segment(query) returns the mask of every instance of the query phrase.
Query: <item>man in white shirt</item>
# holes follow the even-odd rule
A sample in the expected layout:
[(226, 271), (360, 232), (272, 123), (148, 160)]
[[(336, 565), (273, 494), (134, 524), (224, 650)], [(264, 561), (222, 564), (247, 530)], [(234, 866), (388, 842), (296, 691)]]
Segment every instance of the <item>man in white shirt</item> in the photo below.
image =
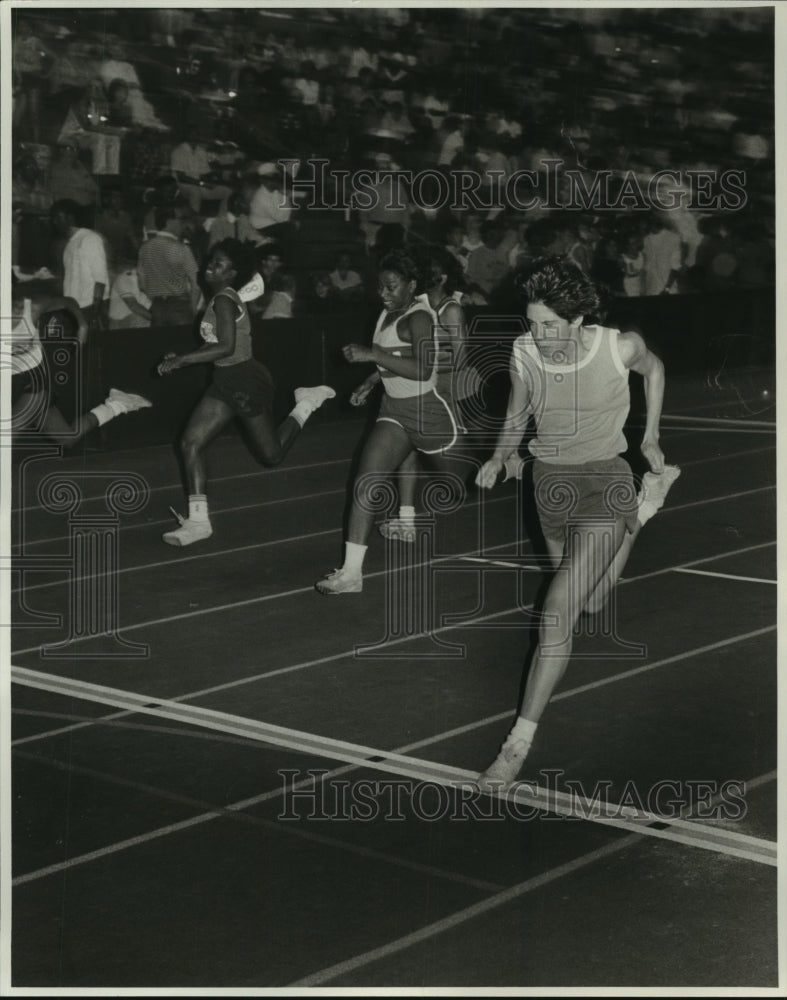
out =
[(644, 270), (644, 295), (649, 296), (665, 294), (674, 294), (678, 292), (677, 279), (682, 266), (682, 244), (679, 235), (655, 212), (651, 220), (650, 230), (645, 236), (643, 242)]
[(63, 251), (64, 276), (63, 281), (63, 295), (76, 301), (87, 321), (89, 329), (107, 329), (106, 307), (110, 286), (105, 248), (101, 236), (93, 230), (77, 226), (76, 221), (80, 216), (80, 207), (73, 201), (63, 199), (54, 203), (51, 208), (51, 222), (54, 233), (67, 241)]

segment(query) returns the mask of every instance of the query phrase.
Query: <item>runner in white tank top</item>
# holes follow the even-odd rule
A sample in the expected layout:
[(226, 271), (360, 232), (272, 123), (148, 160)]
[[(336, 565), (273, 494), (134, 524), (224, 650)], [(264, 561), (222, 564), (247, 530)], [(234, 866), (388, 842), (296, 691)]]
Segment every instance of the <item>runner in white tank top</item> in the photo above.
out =
[[(438, 395), (449, 406), (461, 433), (465, 433), (465, 414), (478, 408), (471, 400), (480, 387), (480, 377), (477, 371), (468, 364), (466, 323), (458, 289), (461, 279), (461, 269), (454, 256), (442, 247), (434, 247), (429, 250), (427, 263), (428, 269), (427, 292), (423, 299), (433, 313), (439, 348), (435, 388)], [(416, 492), (420, 466), (417, 453), (414, 449), (396, 472), (400, 503), (397, 517), (382, 521), (377, 528), (384, 537), (410, 543), (415, 542)], [(462, 444), (467, 444), (466, 435)]]
[[(374, 363), (386, 389), (377, 422), (364, 446), (354, 487), (343, 566), (316, 583), (317, 590), (324, 594), (359, 593), (362, 589), (362, 569), (374, 516), (373, 498), (381, 480), (388, 480), (414, 448), (425, 455), (433, 469), (453, 475), (452, 485), (463, 493), (464, 485), (456, 463), (447, 455), (457, 440), (457, 427), (449, 406), (435, 390), (437, 346), (435, 335), (435, 317), (425, 300), (419, 298), (421, 274), (416, 263), (406, 252), (396, 251), (386, 256), (380, 263), (379, 290), (385, 308), (379, 319), (372, 347), (349, 343), (342, 351), (349, 362)], [(353, 394), (356, 402), (365, 398), (376, 380), (373, 375)]]
[[(545, 595), (538, 643), (533, 656), (518, 717), (497, 758), (478, 779), (482, 789), (493, 791), (511, 783), (517, 776), (532, 743), (540, 717), (569, 662), (574, 629), (582, 611), (600, 611), (619, 576), (640, 526), (659, 508), (679, 470), (666, 466), (659, 442), (659, 425), (664, 387), (664, 367), (638, 334), (582, 325), (586, 314), (596, 313), (600, 303), (595, 288), (577, 267), (563, 258), (546, 258), (536, 264), (523, 284), (530, 332), (516, 341), (510, 366), (511, 390), (506, 419), (493, 456), (482, 467), (475, 482), (484, 489), (494, 486), (508, 456), (519, 447), (531, 415), (538, 432), (529, 449), (538, 457), (533, 470), (537, 506), (555, 573)], [(630, 467), (620, 455), (627, 445), (621, 431), (628, 412), (628, 372), (632, 370), (644, 377), (647, 413), (641, 450), (652, 471), (645, 474), (638, 512)]]

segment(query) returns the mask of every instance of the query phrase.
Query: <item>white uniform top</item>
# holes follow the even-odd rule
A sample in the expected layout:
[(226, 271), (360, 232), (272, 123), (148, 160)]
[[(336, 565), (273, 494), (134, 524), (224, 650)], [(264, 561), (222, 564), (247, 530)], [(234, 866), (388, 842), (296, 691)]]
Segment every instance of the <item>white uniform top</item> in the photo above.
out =
[(412, 344), (399, 338), (397, 330), (399, 321), (410, 314), (421, 311), (426, 312), (432, 324), (434, 348), (432, 369), (428, 380), (420, 380), (408, 378), (395, 374), (389, 370), (378, 365), (384, 388), (387, 394), (395, 398), (408, 398), (422, 395), (435, 388), (436, 380), (437, 345), (434, 333), (436, 322), (436, 317), (425, 296), (417, 296), (405, 312), (392, 321), (385, 323), (387, 312), (383, 311), (378, 319), (373, 339), (374, 344), (398, 357), (413, 357)]
[(12, 374), (16, 375), (32, 370), (41, 364), (43, 357), (43, 353), (36, 323), (32, 319), (31, 300), (25, 298), (23, 314), (19, 321), (12, 329), (10, 338), (12, 351)]

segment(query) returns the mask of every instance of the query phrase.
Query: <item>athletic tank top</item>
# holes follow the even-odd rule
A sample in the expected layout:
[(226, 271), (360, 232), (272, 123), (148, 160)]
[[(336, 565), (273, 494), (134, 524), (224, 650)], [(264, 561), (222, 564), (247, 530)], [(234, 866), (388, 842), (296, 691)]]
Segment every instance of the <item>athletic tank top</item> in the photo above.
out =
[[(434, 331), (436, 317), (425, 296), (417, 296), (405, 312), (386, 324), (385, 321), (387, 314), (384, 310), (378, 319), (373, 339), (374, 344), (399, 357), (412, 357), (412, 344), (399, 338), (397, 328), (399, 321), (412, 313), (423, 311), (428, 314)], [(428, 380), (418, 380), (402, 377), (378, 365), (384, 389), (387, 394), (395, 398), (406, 398), (422, 395), (434, 388), (436, 381), (436, 349), (435, 351), (435, 362)]]
[(31, 299), (25, 299), (22, 315), (11, 331), (12, 363), (12, 374), (16, 375), (32, 370), (40, 365), (43, 359), (42, 347), (37, 328), (32, 317)]
[(235, 333), (235, 347), (233, 352), (230, 356), (216, 360), (214, 364), (221, 367), (234, 365), (250, 360), (253, 355), (251, 337), (251, 325), (248, 312), (239, 295), (234, 289), (226, 288), (216, 294), (207, 306), (200, 325), (200, 335), (206, 343), (217, 343), (218, 339), (216, 331), (217, 321), (214, 303), (219, 296), (226, 296), (237, 306)]
[(583, 330), (594, 337), (589, 352), (577, 363), (571, 356), (576, 346), (566, 341), (567, 362), (561, 364), (549, 363), (543, 358), (529, 333), (516, 338), (513, 348), (513, 359), (517, 373), (531, 393), (531, 403), (538, 434), (529, 444), (530, 453), (545, 462), (556, 464), (580, 464), (611, 459), (628, 449), (623, 429), (630, 407), (628, 372), (621, 359), (618, 348), (619, 330), (589, 325)]
[(436, 308), (435, 313), (437, 325), (436, 333), (440, 349), (437, 361), (437, 377), (436, 390), (440, 395), (452, 397), (457, 400), (465, 399), (475, 394), (480, 389), (480, 377), (476, 369), (465, 362), (460, 369), (456, 363), (457, 349), (461, 344), (460, 331), (450, 324), (443, 323), (443, 315), (450, 304), (462, 305), (458, 293), (446, 297)]

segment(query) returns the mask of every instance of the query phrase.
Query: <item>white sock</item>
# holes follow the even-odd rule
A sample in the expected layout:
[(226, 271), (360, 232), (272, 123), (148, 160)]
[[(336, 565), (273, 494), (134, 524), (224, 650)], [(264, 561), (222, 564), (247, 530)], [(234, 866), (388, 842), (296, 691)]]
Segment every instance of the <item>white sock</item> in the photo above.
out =
[(118, 412), (114, 406), (108, 402), (105, 402), (89, 410), (96, 418), (99, 426), (102, 426), (124, 411), (122, 409)]
[(522, 739), (532, 744), (538, 724), (529, 720), (519, 717), (516, 722), (512, 730), (510, 735), (517, 739)]
[(297, 403), (289, 415), (295, 419), (299, 424), (302, 427), (314, 411), (312, 403), (307, 400), (302, 400), (298, 403)]
[(188, 499), (188, 516), (190, 520), (195, 521), (204, 522), (209, 521), (207, 497), (203, 494), (198, 495), (190, 495)]
[(366, 554), (367, 546), (349, 542), (345, 542), (345, 557), (344, 564), (342, 568), (354, 575), (361, 575), (363, 563)]
[(406, 522), (413, 522), (415, 518), (415, 507), (403, 505), (399, 509), (399, 520)]

